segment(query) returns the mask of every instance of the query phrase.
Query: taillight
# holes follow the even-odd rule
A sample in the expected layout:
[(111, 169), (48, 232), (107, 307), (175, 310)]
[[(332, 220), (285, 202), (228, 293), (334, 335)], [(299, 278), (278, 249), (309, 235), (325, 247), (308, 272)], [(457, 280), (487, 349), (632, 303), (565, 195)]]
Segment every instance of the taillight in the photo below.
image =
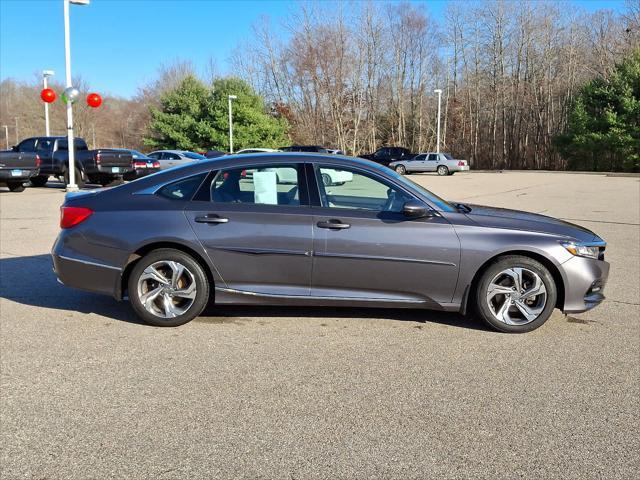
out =
[(459, 161), (458, 164), (458, 166), (465, 166), (465, 162), (463, 161)]
[(159, 161), (154, 161), (153, 164), (153, 168), (160, 168), (160, 164)]
[(93, 212), (91, 209), (83, 207), (76, 207), (62, 206), (61, 209), (60, 228), (65, 229), (70, 228), (77, 225), (81, 223), (91, 216)]
[(147, 166), (146, 162), (142, 161), (134, 161), (133, 163), (133, 167), (136, 168), (146, 168)]
[(35, 158), (36, 163), (35, 164), (36, 168), (40, 167), (42, 163), (41, 158), (36, 153), (36, 160)]
[(99, 153), (98, 152), (95, 156), (95, 160), (97, 165), (100, 165), (101, 163), (101, 154)]

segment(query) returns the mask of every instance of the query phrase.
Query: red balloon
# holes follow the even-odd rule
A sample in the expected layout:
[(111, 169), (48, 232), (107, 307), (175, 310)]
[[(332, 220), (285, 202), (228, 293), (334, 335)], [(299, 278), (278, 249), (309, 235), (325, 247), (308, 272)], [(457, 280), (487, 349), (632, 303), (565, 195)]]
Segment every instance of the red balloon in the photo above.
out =
[(102, 99), (100, 95), (96, 93), (90, 93), (87, 97), (87, 103), (90, 107), (95, 108), (99, 107), (102, 103)]
[(42, 90), (40, 96), (43, 101), (47, 103), (51, 103), (55, 101), (56, 99), (56, 94), (54, 90), (50, 88), (47, 88)]

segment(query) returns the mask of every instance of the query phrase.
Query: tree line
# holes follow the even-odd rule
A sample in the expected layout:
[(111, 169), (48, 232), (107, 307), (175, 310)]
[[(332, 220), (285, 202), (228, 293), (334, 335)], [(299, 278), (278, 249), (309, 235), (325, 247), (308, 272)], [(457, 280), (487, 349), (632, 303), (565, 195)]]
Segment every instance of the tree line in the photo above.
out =
[[(629, 170), (638, 169), (638, 69), (640, 41), (640, 0), (628, 0), (620, 14), (606, 9), (591, 14), (571, 9), (561, 2), (499, 0), (480, 2), (451, 2), (442, 18), (434, 18), (423, 6), (407, 3), (358, 2), (302, 4), (283, 24), (273, 26), (266, 17), (254, 25), (252, 38), (239, 45), (231, 59), (233, 75), (243, 80), (218, 78), (211, 64), (202, 73), (190, 62), (180, 61), (160, 68), (156, 81), (142, 87), (132, 99), (108, 97), (97, 112), (77, 103), (75, 119), (77, 133), (102, 146), (202, 148), (228, 149), (225, 101), (227, 89), (238, 90), (246, 100), (238, 100), (238, 147), (278, 146), (282, 142), (325, 145), (353, 154), (373, 151), (381, 145), (402, 145), (416, 152), (434, 150), (436, 141), (437, 99), (433, 89), (442, 89), (442, 149), (470, 161), (473, 168), (491, 168)], [(12, 136), (17, 117), (20, 137), (42, 133), (43, 117), (38, 78), (29, 83), (5, 79), (0, 84), (0, 125), (8, 125)], [(64, 134), (64, 106), (58, 101), (52, 108), (52, 130)], [(201, 101), (190, 101), (188, 91), (200, 92)], [(83, 92), (89, 90), (81, 79), (77, 80)], [(248, 128), (252, 121), (261, 127)]]

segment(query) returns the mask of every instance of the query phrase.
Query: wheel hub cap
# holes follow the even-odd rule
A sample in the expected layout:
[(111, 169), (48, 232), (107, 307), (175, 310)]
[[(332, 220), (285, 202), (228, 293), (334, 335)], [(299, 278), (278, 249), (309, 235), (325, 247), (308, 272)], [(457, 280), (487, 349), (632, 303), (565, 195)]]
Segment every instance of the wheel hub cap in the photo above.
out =
[(183, 314), (193, 305), (197, 294), (195, 278), (191, 271), (181, 263), (173, 261), (158, 261), (148, 266), (143, 272), (138, 281), (137, 289), (138, 296), (143, 306), (149, 313), (162, 318), (174, 318)]
[(508, 325), (522, 325), (530, 323), (537, 319), (544, 310), (546, 305), (547, 297), (546, 287), (539, 275), (531, 270), (520, 267), (513, 267), (500, 272), (490, 282), (486, 294), (486, 298), (490, 311), (496, 319)]

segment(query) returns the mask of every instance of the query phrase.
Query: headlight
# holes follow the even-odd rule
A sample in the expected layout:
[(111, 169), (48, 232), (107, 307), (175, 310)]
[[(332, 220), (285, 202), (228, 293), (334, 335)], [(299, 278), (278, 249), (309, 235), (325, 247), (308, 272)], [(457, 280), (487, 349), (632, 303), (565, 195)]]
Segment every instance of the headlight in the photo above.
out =
[(573, 255), (578, 256), (589, 258), (598, 259), (600, 254), (600, 249), (607, 245), (603, 242), (561, 242), (562, 246), (567, 250)]

